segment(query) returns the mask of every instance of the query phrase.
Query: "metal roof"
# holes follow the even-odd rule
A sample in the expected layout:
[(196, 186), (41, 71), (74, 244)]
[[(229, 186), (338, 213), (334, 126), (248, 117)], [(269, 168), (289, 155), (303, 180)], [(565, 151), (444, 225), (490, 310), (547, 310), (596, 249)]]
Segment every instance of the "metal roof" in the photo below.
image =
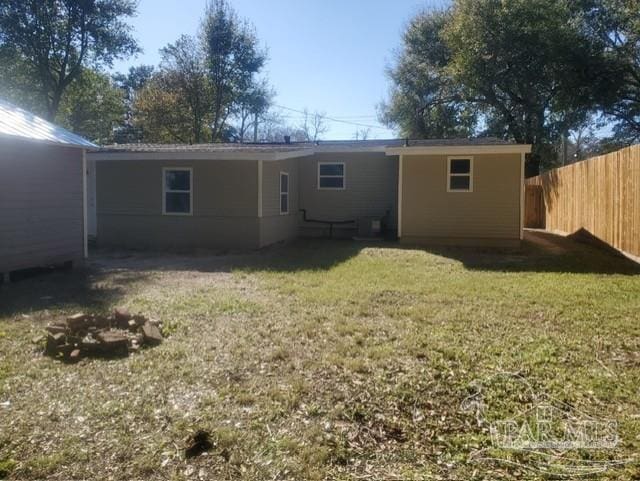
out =
[(160, 153), (183, 152), (206, 152), (217, 153), (232, 152), (255, 153), (284, 153), (304, 150), (321, 151), (325, 148), (332, 150), (339, 150), (378, 149), (406, 147), (447, 146), (469, 146), (516, 145), (510, 142), (491, 137), (480, 138), (430, 139), (426, 140), (384, 139), (358, 140), (323, 140), (315, 142), (267, 143), (215, 143), (193, 144), (164, 144), (142, 143), (108, 145), (101, 148), (101, 152), (155, 152)]
[(66, 146), (78, 147), (94, 149), (99, 147), (84, 138), (45, 120), (4, 100), (0, 99), (0, 135), (4, 135), (18, 137), (30, 140), (58, 144)]

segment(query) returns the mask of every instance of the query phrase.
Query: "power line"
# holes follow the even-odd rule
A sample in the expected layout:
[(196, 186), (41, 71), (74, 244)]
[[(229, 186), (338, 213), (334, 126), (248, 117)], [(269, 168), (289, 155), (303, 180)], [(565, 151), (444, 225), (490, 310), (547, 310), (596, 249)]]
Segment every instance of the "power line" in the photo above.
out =
[[(321, 115), (322, 118), (331, 121), (345, 124), (374, 129), (384, 130), (388, 130), (387, 128), (379, 125), (375, 125), (367, 124), (345, 120), (339, 118), (331, 117), (325, 115)], [(309, 115), (309, 112), (307, 112), (300, 110), (275, 104), (274, 107), (294, 112), (300, 114), (305, 115)]]

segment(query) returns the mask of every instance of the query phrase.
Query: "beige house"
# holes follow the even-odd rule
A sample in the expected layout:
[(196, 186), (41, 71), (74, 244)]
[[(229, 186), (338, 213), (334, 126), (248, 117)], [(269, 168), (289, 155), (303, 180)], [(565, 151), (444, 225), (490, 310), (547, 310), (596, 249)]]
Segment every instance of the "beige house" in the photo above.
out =
[(88, 155), (91, 166), (95, 163), (97, 242), (101, 245), (147, 248), (258, 248), (278, 242), (306, 236), (369, 237), (381, 234), (399, 238), (401, 242), (420, 244), (518, 245), (522, 235), (523, 177), (524, 155), (530, 151), (530, 146), (505, 143), (494, 139), (412, 141), (330, 141), (315, 143), (165, 145), (138, 144), (109, 146)]

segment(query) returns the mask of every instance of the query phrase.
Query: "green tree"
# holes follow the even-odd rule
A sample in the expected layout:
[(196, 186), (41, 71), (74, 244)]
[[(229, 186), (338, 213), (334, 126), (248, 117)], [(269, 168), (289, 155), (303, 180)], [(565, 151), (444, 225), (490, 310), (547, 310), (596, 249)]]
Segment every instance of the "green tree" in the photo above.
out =
[(134, 119), (136, 125), (142, 128), (144, 141), (164, 141), (194, 143), (206, 141), (208, 127), (211, 121), (212, 89), (207, 74), (205, 57), (197, 41), (192, 37), (184, 35), (174, 43), (168, 45), (161, 50), (162, 59), (159, 70), (136, 96)]
[[(131, 28), (123, 20), (134, 15), (136, 11), (136, 0), (3, 0), (0, 4), (0, 51), (3, 58), (12, 57), (22, 65), (20, 72), (30, 80), (27, 84), (13, 83), (13, 88), (21, 90), (28, 89), (38, 94), (45, 107), (45, 116), (50, 120), (54, 120), (65, 92), (88, 66), (96, 68), (102, 65), (111, 66), (114, 59), (124, 57), (139, 51), (137, 44), (131, 35)], [(2, 70), (2, 84), (11, 83), (11, 68)]]
[(213, 0), (207, 7), (202, 26), (202, 38), (206, 54), (209, 79), (213, 94), (211, 113), (211, 140), (220, 140), (227, 129), (227, 121), (235, 112), (243, 96), (255, 86), (255, 77), (265, 64), (266, 54), (259, 46), (254, 29), (245, 21), (240, 20), (226, 0)]
[(541, 163), (553, 161), (554, 142), (584, 121), (595, 107), (593, 84), (605, 69), (603, 52), (593, 46), (585, 32), (580, 11), (571, 2), (554, 0), (456, 0), (451, 20), (444, 29), (444, 37), (452, 53), (449, 68), (454, 78), (464, 86), (467, 100), (476, 103), (485, 113), (493, 130), (502, 125), (509, 137), (518, 142), (533, 144), (533, 151), (528, 161), (528, 175), (538, 174)]
[(236, 129), (239, 142), (245, 142), (249, 136), (250, 130), (253, 130), (251, 138), (254, 142), (258, 140), (259, 125), (264, 116), (268, 111), (271, 105), (274, 93), (265, 80), (255, 83), (246, 91), (240, 94), (237, 104), (237, 111), (235, 115), (237, 122)]
[(473, 135), (478, 120), (474, 106), (465, 102), (459, 83), (453, 79), (446, 68), (451, 60), (451, 53), (442, 36), (444, 28), (451, 16), (451, 11), (428, 11), (416, 16), (410, 23), (403, 36), (403, 46), (394, 66), (388, 69), (387, 74), (392, 82), (389, 100), (379, 106), (379, 119), (388, 126), (398, 130), (401, 136), (412, 138), (433, 138), (466, 137)]
[(595, 41), (589, 17), (593, 2), (606, 0), (454, 0), (452, 7), (443, 12), (428, 12), (415, 18), (404, 36), (404, 48), (390, 74), (393, 86), (389, 103), (383, 106), (381, 118), (389, 125), (398, 127), (403, 134), (425, 137), (442, 137), (478, 134), (491, 135), (534, 145), (527, 162), (527, 175), (537, 174), (541, 165), (550, 166), (556, 159), (557, 144), (577, 126), (581, 126), (594, 110), (612, 95), (618, 81), (615, 67), (603, 41)]
[(141, 130), (134, 125), (134, 107), (137, 95), (151, 78), (154, 72), (154, 67), (150, 65), (141, 65), (139, 66), (130, 67), (128, 72), (124, 74), (119, 73), (114, 75), (113, 79), (116, 85), (122, 90), (125, 107), (125, 114), (123, 123), (117, 128), (114, 134), (114, 141), (118, 143), (124, 143), (139, 142), (143, 140)]
[(601, 46), (606, 51), (610, 61), (608, 75), (615, 80), (614, 89), (602, 87), (597, 90), (597, 95), (602, 111), (615, 121), (613, 138), (607, 140), (613, 146), (622, 146), (640, 142), (640, 3), (636, 0), (583, 0), (586, 2), (585, 19), (592, 42)]
[(125, 107), (122, 90), (117, 87), (108, 75), (94, 70), (84, 69), (76, 80), (70, 85), (61, 101), (57, 117), (58, 122), (65, 127), (99, 144), (112, 143), (116, 127), (122, 124), (125, 113)]

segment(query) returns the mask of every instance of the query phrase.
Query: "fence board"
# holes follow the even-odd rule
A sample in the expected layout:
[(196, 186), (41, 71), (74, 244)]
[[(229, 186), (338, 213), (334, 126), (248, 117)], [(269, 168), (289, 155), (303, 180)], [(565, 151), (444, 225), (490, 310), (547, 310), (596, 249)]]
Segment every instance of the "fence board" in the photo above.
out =
[[(620, 250), (635, 256), (640, 256), (640, 144), (608, 154), (556, 169), (526, 180), (526, 186), (538, 186), (543, 190), (544, 216), (543, 223), (548, 231), (556, 231), (569, 234), (583, 229), (599, 239)], [(534, 218), (536, 209), (540, 209), (533, 194), (525, 196), (525, 219)]]

